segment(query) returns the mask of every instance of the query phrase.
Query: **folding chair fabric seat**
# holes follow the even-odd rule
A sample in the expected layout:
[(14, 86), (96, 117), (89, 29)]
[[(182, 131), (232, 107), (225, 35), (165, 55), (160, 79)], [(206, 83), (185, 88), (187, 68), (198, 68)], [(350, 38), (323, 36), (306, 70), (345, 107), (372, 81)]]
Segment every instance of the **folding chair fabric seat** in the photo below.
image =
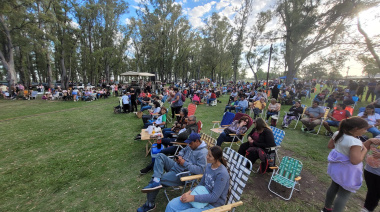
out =
[[(298, 185), (299, 187), (298, 192), (300, 189), (300, 185), (298, 181), (301, 180), (299, 176), (302, 170), (303, 165), (302, 162), (296, 159), (286, 156), (284, 156), (277, 170), (273, 171), (271, 178), (268, 185), (268, 190), (285, 200), (289, 200), (291, 198), (296, 185)], [(287, 188), (291, 189), (290, 195), (287, 197), (285, 197), (277, 193), (270, 188), (272, 181), (273, 181)]]

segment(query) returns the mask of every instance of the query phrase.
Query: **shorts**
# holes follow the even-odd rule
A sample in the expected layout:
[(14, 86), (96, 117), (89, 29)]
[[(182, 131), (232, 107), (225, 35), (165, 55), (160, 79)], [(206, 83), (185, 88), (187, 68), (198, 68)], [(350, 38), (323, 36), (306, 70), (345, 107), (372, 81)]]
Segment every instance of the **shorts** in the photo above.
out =
[(77, 95), (77, 92), (72, 92), (72, 95)]
[(338, 127), (340, 123), (340, 121), (329, 120), (325, 121), (327, 122), (329, 126), (337, 126)]

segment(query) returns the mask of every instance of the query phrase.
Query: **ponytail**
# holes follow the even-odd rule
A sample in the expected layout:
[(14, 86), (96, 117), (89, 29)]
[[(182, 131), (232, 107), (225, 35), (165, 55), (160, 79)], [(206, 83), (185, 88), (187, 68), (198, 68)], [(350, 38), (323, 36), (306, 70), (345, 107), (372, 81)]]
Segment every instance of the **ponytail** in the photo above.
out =
[(221, 148), (222, 147), (216, 146), (214, 146), (210, 148), (211, 153), (215, 160), (219, 160), (225, 167), (227, 167), (227, 163), (223, 157), (223, 152)]
[(343, 134), (351, 135), (351, 133), (350, 132), (355, 129), (361, 129), (369, 127), (367, 121), (360, 117), (355, 116), (347, 119), (343, 119), (340, 123), (339, 127), (339, 131), (335, 138), (334, 139), (335, 143), (337, 143), (339, 139), (343, 136)]

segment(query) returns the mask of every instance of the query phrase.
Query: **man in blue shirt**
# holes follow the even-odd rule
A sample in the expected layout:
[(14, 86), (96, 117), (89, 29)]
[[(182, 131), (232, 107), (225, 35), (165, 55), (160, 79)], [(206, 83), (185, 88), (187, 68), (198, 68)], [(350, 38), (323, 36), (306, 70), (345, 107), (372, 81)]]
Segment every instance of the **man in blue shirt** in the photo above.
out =
[(245, 111), (248, 107), (248, 101), (244, 98), (246, 97), (242, 95), (241, 97), (240, 95), (240, 100), (237, 106), (236, 107), (236, 112), (240, 112), (241, 111), (243, 113), (245, 113)]

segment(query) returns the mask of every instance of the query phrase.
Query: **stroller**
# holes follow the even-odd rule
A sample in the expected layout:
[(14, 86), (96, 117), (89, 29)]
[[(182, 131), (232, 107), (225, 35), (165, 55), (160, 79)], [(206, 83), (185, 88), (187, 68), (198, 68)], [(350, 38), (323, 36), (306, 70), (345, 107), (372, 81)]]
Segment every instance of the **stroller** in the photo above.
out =
[(114, 113), (117, 114), (121, 113), (122, 111), (123, 106), (122, 99), (121, 97), (118, 97), (119, 101), (119, 105), (115, 107), (114, 108)]

